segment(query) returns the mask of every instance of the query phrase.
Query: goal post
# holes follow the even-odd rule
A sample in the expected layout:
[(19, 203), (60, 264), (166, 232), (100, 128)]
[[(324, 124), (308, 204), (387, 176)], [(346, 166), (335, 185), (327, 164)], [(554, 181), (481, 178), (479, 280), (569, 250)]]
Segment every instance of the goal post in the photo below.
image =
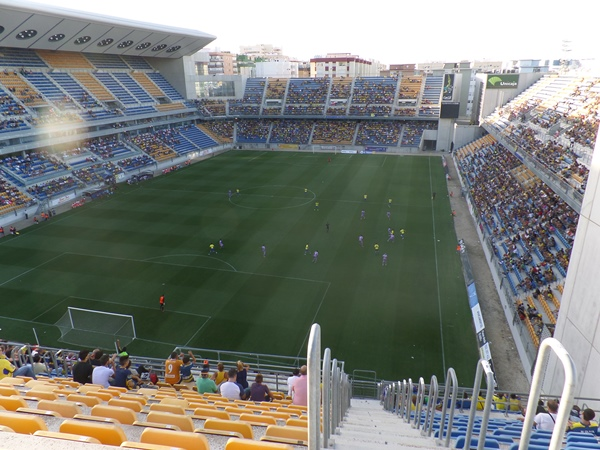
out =
[(67, 343), (82, 346), (108, 348), (112, 348), (117, 338), (123, 347), (137, 338), (135, 326), (134, 317), (131, 315), (72, 307), (67, 307), (67, 311), (55, 324), (61, 331), (61, 341)]

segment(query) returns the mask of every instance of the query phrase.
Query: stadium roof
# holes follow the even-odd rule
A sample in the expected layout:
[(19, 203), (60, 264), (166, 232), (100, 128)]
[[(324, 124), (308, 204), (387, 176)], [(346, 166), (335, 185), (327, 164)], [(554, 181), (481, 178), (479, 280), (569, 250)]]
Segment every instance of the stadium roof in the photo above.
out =
[(0, 47), (54, 50), (95, 53), (134, 55), (150, 57), (177, 58), (195, 53), (217, 38), (215, 36), (195, 30), (178, 28), (84, 12), (58, 7), (51, 7), (26, 1), (0, 0)]

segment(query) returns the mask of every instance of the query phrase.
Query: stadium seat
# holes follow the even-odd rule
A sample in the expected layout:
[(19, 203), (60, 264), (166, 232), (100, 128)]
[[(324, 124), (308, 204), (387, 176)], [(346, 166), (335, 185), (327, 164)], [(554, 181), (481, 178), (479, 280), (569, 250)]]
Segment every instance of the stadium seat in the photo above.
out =
[(96, 405), (101, 403), (101, 400), (99, 398), (85, 395), (75, 394), (69, 394), (67, 397), (67, 401), (70, 401), (84, 404), (89, 407), (92, 407)]
[[(484, 449), (499, 449), (500, 447), (499, 443), (496, 439), (486, 438), (484, 442)], [(454, 443), (454, 448), (461, 449), (465, 447), (465, 436), (461, 436), (456, 439), (455, 445)], [(476, 448), (478, 444), (478, 438), (473, 437), (471, 440), (471, 449), (474, 445)]]
[(274, 417), (270, 416), (251, 414), (242, 414), (239, 418), (240, 421), (246, 422), (254, 426), (260, 426), (277, 425), (277, 421)]
[(136, 414), (132, 409), (124, 407), (106, 405), (101, 404), (93, 407), (91, 411), (91, 415), (93, 416), (116, 419), (120, 424), (131, 425), (137, 420)]
[[(250, 404), (245, 406), (245, 409), (252, 411), (270, 411), (272, 408), (271, 407), (264, 405), (266, 406), (260, 405)], [(274, 409), (276, 409), (276, 407), (273, 408)]]
[(179, 406), (185, 409), (186, 408), (188, 407), (189, 403), (186, 399), (174, 398), (172, 398), (168, 397), (170, 398), (163, 398), (160, 400), (160, 404), (174, 405)]
[(152, 411), (147, 414), (146, 422), (152, 422), (161, 424), (165, 424), (174, 425), (180, 428), (181, 431), (194, 432), (194, 426), (192, 418), (189, 416), (159, 411)]
[(171, 445), (165, 445), (145, 443), (140, 442), (128, 441), (124, 441), (120, 446), (120, 448), (126, 448), (142, 450), (186, 450), (180, 447), (175, 447)]
[(19, 391), (13, 386), (9, 385), (0, 385), (0, 396), (6, 396), (19, 395)]
[(68, 418), (73, 418), (77, 414), (81, 414), (82, 412), (81, 408), (74, 402), (70, 401), (56, 401), (40, 400), (38, 403), (38, 409), (57, 412), (61, 417)]
[(127, 440), (123, 430), (120, 426), (113, 424), (106, 424), (80, 420), (66, 419), (60, 426), (59, 431), (65, 433), (73, 434), (92, 437), (96, 439), (101, 443), (107, 445), (119, 446), (123, 442)]
[(144, 396), (140, 395), (131, 394), (126, 395), (124, 394), (118, 398), (122, 400), (133, 401), (140, 403), (141, 405), (145, 405), (147, 404), (147, 400)]
[(253, 435), (252, 428), (250, 424), (245, 422), (229, 420), (213, 419), (207, 419), (204, 424), (204, 430), (213, 430), (237, 433), (241, 434), (245, 439), (254, 439)]
[(91, 391), (97, 391), (104, 388), (102, 387), (104, 386), (93, 384), (87, 384), (80, 386), (77, 390), (77, 392), (81, 394), (85, 394)]
[(185, 410), (183, 407), (175, 405), (169, 404), (158, 403), (154, 403), (150, 405), (150, 411), (159, 411), (166, 412), (174, 414), (185, 415)]
[(130, 409), (135, 412), (138, 413), (142, 411), (142, 404), (138, 401), (119, 398), (114, 398), (108, 401), (108, 406), (113, 406), (124, 407)]
[(308, 429), (303, 427), (284, 426), (270, 425), (267, 429), (265, 435), (260, 440), (275, 442), (286, 443), (296, 445), (307, 445), (308, 441)]
[(152, 428), (147, 428), (141, 433), (140, 442), (145, 443), (162, 445), (181, 448), (185, 450), (210, 450), (209, 443), (205, 436), (197, 433), (178, 431), (171, 431)]
[(16, 411), (18, 408), (23, 407), (25, 408), (29, 406), (23, 397), (13, 395), (12, 396), (6, 397), (0, 396), (0, 406), (4, 408), (5, 410), (10, 411)]
[(231, 414), (238, 415), (244, 414), (250, 412), (244, 408), (237, 407), (233, 406), (230, 406), (225, 408), (225, 411)]
[(297, 415), (284, 412), (276, 411), (264, 411), (259, 415), (273, 417), (277, 419), (286, 420), (293, 417), (298, 417)]
[(101, 393), (105, 393), (108, 394), (113, 397), (119, 397), (121, 393), (119, 391), (111, 389), (99, 389), (99, 390), (95, 392)]
[(66, 433), (47, 431), (39, 430), (35, 432), (32, 435), (48, 438), (63, 440), (80, 442), (87, 443), (98, 444), (102, 443), (97, 439), (92, 437)]
[(30, 398), (34, 398), (42, 400), (48, 400), (55, 401), (59, 399), (58, 395), (53, 392), (44, 391), (35, 389), (28, 391), (25, 395), (25, 397)]
[(194, 418), (197, 418), (205, 420), (209, 418), (216, 418), (224, 420), (230, 420), (231, 418), (229, 413), (225, 411), (214, 409), (204, 407), (200, 407), (195, 409), (193, 414)]
[(90, 391), (86, 393), (87, 396), (96, 397), (102, 401), (108, 402), (108, 401), (114, 397), (111, 394), (103, 392), (94, 391)]
[(25, 384), (26, 383), (22, 379), (18, 377), (14, 378), (10, 377), (6, 377), (0, 380), (0, 384), (3, 384), (17, 386), (24, 386)]
[(0, 411), (0, 425), (8, 427), (18, 434), (32, 434), (36, 431), (41, 430), (47, 431), (47, 427), (43, 419), (37, 416), (26, 414), (22, 414), (14, 412), (8, 412)]
[(225, 447), (225, 450), (293, 450), (293, 447), (287, 444), (275, 443), (260, 441), (256, 441), (244, 439), (229, 439)]

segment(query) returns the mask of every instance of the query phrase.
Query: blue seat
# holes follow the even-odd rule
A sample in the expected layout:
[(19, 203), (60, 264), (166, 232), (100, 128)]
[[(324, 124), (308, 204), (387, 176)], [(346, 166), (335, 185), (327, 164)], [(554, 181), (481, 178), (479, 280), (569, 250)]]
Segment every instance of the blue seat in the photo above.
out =
[[(484, 449), (499, 449), (500, 447), (499, 443), (496, 439), (486, 437), (484, 441)], [(465, 436), (460, 436), (456, 441), (454, 446), (456, 449), (460, 449), (464, 448), (465, 444)], [(470, 448), (477, 448), (478, 444), (478, 438), (471, 438), (471, 443)]]
[[(547, 450), (548, 448), (547, 444), (546, 446), (535, 445), (531, 443), (527, 446), (528, 450)], [(510, 450), (518, 450), (519, 448), (519, 443), (515, 443), (510, 446)]]

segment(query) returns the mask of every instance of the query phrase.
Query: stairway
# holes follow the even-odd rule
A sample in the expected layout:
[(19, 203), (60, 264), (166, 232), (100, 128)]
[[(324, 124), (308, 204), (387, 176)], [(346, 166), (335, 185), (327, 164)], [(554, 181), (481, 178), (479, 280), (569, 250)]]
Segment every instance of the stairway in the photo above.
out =
[(338, 434), (331, 435), (333, 441), (328, 448), (339, 450), (362, 450), (385, 449), (436, 449), (434, 438), (422, 437), (420, 430), (413, 429), (411, 425), (405, 422), (393, 413), (385, 411), (378, 400), (353, 398), (347, 415), (338, 430)]

